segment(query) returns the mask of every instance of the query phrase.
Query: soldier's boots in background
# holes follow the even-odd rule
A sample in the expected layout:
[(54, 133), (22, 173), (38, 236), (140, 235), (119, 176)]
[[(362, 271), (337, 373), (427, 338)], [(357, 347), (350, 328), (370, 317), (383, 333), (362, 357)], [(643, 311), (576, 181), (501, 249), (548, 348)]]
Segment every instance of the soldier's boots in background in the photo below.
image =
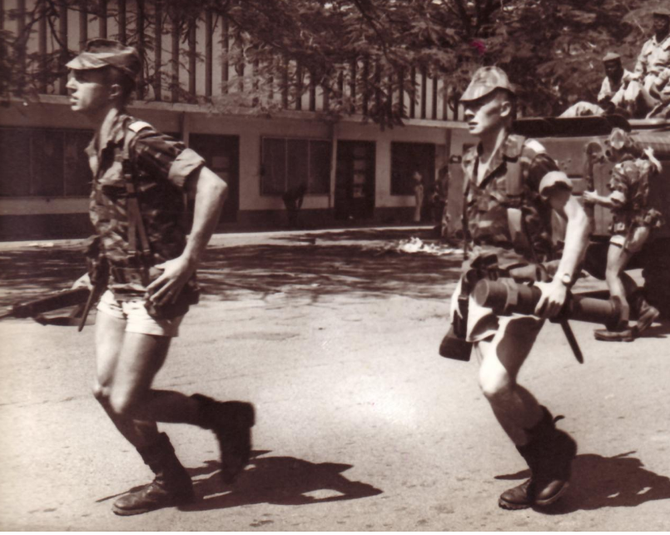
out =
[(546, 506), (555, 502), (564, 494), (568, 487), (571, 471), (571, 464), (577, 452), (577, 444), (567, 433), (556, 428), (554, 419), (550, 413), (545, 407), (541, 407), (543, 412), (543, 419), (527, 432), (530, 439), (526, 445), (516, 447), (527, 463), (531, 471), (531, 477), (520, 485), (506, 491), (500, 496), (499, 503), (500, 508), (512, 510), (524, 509), (535, 506)]
[(125, 516), (140, 514), (162, 508), (183, 505), (193, 502), (194, 494), (191, 478), (176, 456), (172, 445), (167, 435), (162, 432), (155, 443), (145, 448), (137, 448), (144, 461), (156, 476), (152, 483), (148, 484), (136, 491), (127, 494), (118, 499), (113, 505), (112, 509), (115, 514)]
[(638, 315), (638, 319), (636, 324), (633, 328), (634, 334), (637, 337), (657, 320), (660, 316), (660, 311), (648, 303), (644, 297), (642, 291), (637, 291), (631, 298), (631, 308), (636, 311)]
[(605, 329), (598, 329), (594, 331), (594, 336), (596, 340), (603, 341), (630, 342), (638, 337), (660, 317), (660, 311), (649, 304), (645, 298), (642, 290), (636, 290), (628, 299), (630, 308), (638, 317), (637, 323), (633, 326), (617, 331)]
[(237, 401), (220, 402), (200, 394), (195, 394), (191, 397), (200, 403), (199, 425), (214, 432), (219, 443), (221, 459), (221, 476), (225, 484), (231, 484), (248, 463), (251, 452), (251, 429), (255, 422), (254, 408), (251, 404)]

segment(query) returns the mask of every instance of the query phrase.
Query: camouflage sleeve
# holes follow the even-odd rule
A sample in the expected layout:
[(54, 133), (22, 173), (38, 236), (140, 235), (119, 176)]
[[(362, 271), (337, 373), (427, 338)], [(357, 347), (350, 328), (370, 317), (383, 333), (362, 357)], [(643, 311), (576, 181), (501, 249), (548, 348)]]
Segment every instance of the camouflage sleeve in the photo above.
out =
[(183, 188), (187, 178), (191, 173), (204, 165), (204, 159), (192, 150), (185, 147), (184, 144), (172, 138), (153, 129), (144, 129), (137, 136), (134, 146), (134, 157), (137, 167), (141, 170), (160, 180), (168, 180), (179, 188)]
[(618, 192), (623, 195), (624, 199), (622, 203), (629, 197), (630, 179), (625, 165), (621, 163), (614, 165), (608, 184), (608, 188), (613, 192)]

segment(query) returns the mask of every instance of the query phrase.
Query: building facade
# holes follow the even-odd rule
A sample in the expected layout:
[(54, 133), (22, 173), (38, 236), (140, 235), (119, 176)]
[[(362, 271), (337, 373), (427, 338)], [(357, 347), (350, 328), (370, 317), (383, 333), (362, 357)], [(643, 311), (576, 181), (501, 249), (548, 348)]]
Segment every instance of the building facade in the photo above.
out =
[[(101, 0), (94, 2), (27, 0), (0, 0), (0, 29), (16, 37), (11, 57), (29, 73), (37, 69), (51, 73), (37, 78), (22, 94), (7, 98), (0, 109), (0, 239), (62, 238), (86, 235), (90, 230), (87, 211), (91, 177), (83, 151), (93, 132), (70, 108), (66, 90), (67, 74), (61, 67), (90, 37), (114, 37), (139, 47), (146, 64), (137, 95), (129, 112), (178, 138), (205, 157), (209, 167), (229, 182), (230, 192), (219, 229), (280, 228), (287, 226), (282, 194), (288, 189), (303, 183), (308, 187), (301, 213), (303, 224), (332, 227), (340, 222), (400, 223), (412, 221), (415, 200), (411, 175), (418, 170), (424, 178), (428, 198), (441, 168), (448, 165), (458, 174), (457, 156), (469, 142), (466, 128), (445, 98), (448, 80), (429, 77), (424, 71), (407, 73), (416, 81), (414, 95), (400, 89), (393, 93), (394, 104), (405, 106), (404, 125), (384, 128), (364, 118), (369, 104), (360, 76), (369, 67), (362, 63), (343, 66), (337, 83), (340, 90), (338, 104), (291, 59), (278, 59), (276, 76), (259, 78), (257, 64), (244, 62), (243, 47), (224, 15), (206, 12), (193, 19), (185, 34), (160, 3), (147, 0)], [(348, 112), (335, 117), (329, 111), (346, 101)]]

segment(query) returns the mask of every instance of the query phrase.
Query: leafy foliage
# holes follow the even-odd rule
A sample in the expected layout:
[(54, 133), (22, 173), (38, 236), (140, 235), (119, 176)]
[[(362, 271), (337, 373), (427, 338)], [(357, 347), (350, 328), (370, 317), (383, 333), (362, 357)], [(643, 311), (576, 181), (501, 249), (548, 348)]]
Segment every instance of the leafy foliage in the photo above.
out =
[[(170, 33), (173, 21), (180, 28), (180, 47), (188, 44), (189, 30), (196, 21), (201, 24), (208, 9), (218, 24), (226, 20), (233, 43), (228, 60), (235, 69), (252, 77), (251, 91), (222, 98), (222, 105), (243, 104), (265, 109), (261, 96), (268, 91), (259, 80), (282, 79), (288, 89), (287, 100), (292, 101), (308, 89), (308, 79), (327, 89), (331, 115), (350, 113), (353, 108), (383, 125), (400, 123), (406, 112), (397, 102), (400, 89), (411, 95), (414, 90), (409, 73), (420, 72), (449, 79), (450, 103), (454, 105), (476, 67), (494, 64), (504, 68), (518, 87), (527, 114), (553, 115), (579, 99), (594, 100), (603, 76), (601, 60), (607, 51), (618, 51), (630, 68), (650, 28), (650, 11), (662, 2), (639, 0), (467, 0), (163, 0), (163, 32)], [(55, 28), (59, 5), (66, 4), (73, 10), (83, 5), (79, 0), (39, 0), (27, 17), (24, 36), (0, 31), (0, 94), (36, 92), (62, 75), (62, 65), (72, 51), (44, 58), (35, 53), (22, 57), (23, 44), (42, 16)], [(140, 45), (144, 52), (152, 50), (154, 0), (137, 1), (140, 9), (147, 10), (142, 33), (127, 34), (127, 42)], [(175, 86), (168, 73), (147, 64), (144, 81), (148, 84), (161, 80), (170, 88)], [(345, 89), (354, 77), (356, 81), (356, 103)], [(193, 95), (177, 87), (184, 98), (194, 100)], [(61, 70), (52, 68), (58, 62)], [(287, 75), (281, 70), (288, 65)]]

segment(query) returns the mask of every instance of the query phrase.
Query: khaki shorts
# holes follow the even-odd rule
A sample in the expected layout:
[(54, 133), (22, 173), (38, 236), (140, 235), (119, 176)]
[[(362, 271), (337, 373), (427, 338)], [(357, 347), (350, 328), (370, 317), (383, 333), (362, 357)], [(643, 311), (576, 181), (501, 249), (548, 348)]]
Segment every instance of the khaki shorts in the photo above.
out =
[(650, 229), (648, 226), (640, 225), (642, 226), (635, 226), (627, 235), (619, 234), (613, 234), (610, 239), (610, 244), (618, 246), (632, 254), (640, 251), (649, 237)]
[(156, 319), (149, 315), (144, 305), (145, 301), (144, 298), (139, 298), (130, 300), (122, 301), (116, 299), (111, 291), (107, 290), (100, 299), (97, 309), (99, 311), (126, 322), (125, 332), (151, 335), (155, 336), (178, 337), (179, 327), (184, 317), (184, 315), (169, 319)]

